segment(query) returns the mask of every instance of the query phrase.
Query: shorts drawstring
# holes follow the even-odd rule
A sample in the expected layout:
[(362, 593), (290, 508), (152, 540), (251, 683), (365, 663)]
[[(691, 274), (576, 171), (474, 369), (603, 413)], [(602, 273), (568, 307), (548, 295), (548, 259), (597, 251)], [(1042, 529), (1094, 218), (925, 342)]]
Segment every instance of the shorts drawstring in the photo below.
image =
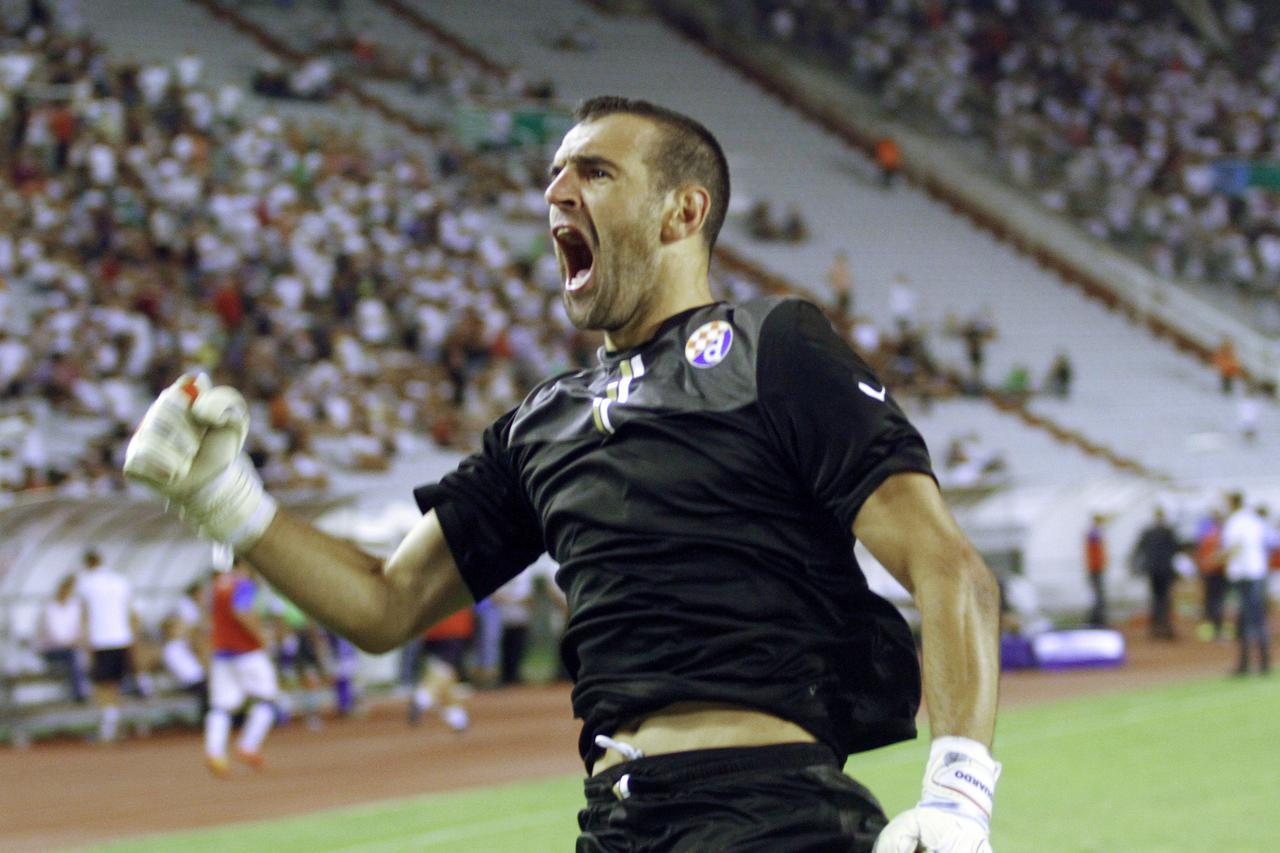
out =
[(605, 735), (596, 735), (594, 739), (595, 745), (603, 749), (612, 749), (620, 754), (628, 761), (639, 759), (645, 756), (643, 751), (624, 742), (615, 740)]
[[(615, 740), (605, 735), (597, 735), (594, 739), (595, 744), (602, 749), (611, 749), (619, 753), (629, 762), (644, 757), (644, 751), (627, 743)], [(612, 787), (613, 794), (619, 800), (625, 800), (631, 796), (630, 785), (630, 774), (623, 774)]]

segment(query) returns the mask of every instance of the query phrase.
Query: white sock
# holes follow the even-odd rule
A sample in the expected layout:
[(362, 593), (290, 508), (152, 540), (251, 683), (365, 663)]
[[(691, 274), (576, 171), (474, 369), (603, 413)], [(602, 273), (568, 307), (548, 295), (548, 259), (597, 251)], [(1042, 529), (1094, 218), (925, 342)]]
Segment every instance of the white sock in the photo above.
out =
[(105, 742), (114, 740), (117, 733), (120, 717), (120, 710), (118, 706), (114, 705), (107, 705), (103, 707), (100, 720), (99, 739)]
[(444, 708), (441, 712), (442, 718), (450, 728), (456, 731), (461, 731), (467, 728), (469, 724), (469, 716), (466, 710), (461, 706), (457, 705), (453, 705)]
[(257, 753), (274, 722), (275, 712), (271, 702), (259, 701), (254, 703), (249, 712), (240, 737), (238, 745), (241, 750), (250, 753)]
[(205, 732), (205, 750), (207, 757), (220, 759), (226, 757), (227, 745), (231, 727), (231, 715), (225, 710), (211, 709), (206, 715), (204, 724)]
[(428, 689), (424, 687), (419, 687), (414, 691), (413, 700), (414, 704), (419, 708), (425, 710), (432, 708), (436, 702)]

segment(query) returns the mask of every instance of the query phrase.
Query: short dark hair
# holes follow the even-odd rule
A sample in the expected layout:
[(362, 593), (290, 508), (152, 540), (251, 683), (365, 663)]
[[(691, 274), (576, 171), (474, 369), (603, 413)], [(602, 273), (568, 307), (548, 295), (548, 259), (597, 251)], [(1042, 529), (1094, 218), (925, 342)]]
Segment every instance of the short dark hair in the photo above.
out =
[(710, 196), (710, 205), (702, 231), (709, 252), (713, 249), (727, 212), (730, 189), (730, 180), (727, 160), (717, 139), (703, 124), (687, 116), (644, 100), (615, 96), (597, 96), (578, 104), (573, 114), (575, 122), (582, 123), (614, 114), (628, 114), (650, 119), (660, 126), (662, 133), (661, 140), (646, 159), (658, 179), (658, 191), (665, 192), (687, 182), (696, 183), (706, 188)]

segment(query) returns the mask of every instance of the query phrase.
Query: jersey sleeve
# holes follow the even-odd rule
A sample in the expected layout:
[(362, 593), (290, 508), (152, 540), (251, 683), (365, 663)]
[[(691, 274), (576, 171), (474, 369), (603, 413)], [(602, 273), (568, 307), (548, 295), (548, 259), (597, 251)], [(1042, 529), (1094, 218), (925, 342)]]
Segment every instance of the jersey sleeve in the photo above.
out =
[(421, 486), (414, 490), (415, 499), (422, 513), (435, 509), (454, 560), (474, 599), (480, 602), (530, 564), (545, 550), (539, 520), (522, 487), (509, 453), (507, 438), (514, 409), (485, 430), (481, 449), (461, 462), (456, 470), (446, 475), (440, 482)]
[(758, 394), (763, 414), (783, 455), (811, 491), (817, 504), (831, 514), (846, 530), (850, 529), (864, 501), (892, 474), (914, 471), (933, 475), (930, 458), (923, 439), (869, 367), (837, 333), (816, 305), (799, 300), (786, 300), (771, 311), (762, 324), (756, 365)]

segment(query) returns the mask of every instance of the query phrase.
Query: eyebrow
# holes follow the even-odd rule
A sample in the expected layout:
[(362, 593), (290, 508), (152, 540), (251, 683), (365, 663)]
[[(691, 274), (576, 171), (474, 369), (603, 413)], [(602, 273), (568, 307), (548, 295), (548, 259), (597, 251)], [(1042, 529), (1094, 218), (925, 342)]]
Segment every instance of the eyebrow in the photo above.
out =
[(621, 171), (617, 163), (601, 156), (581, 154), (569, 156), (564, 163), (554, 163), (549, 166), (547, 172), (549, 178), (555, 178), (565, 166), (572, 165), (581, 169), (596, 167), (604, 167), (616, 172)]

